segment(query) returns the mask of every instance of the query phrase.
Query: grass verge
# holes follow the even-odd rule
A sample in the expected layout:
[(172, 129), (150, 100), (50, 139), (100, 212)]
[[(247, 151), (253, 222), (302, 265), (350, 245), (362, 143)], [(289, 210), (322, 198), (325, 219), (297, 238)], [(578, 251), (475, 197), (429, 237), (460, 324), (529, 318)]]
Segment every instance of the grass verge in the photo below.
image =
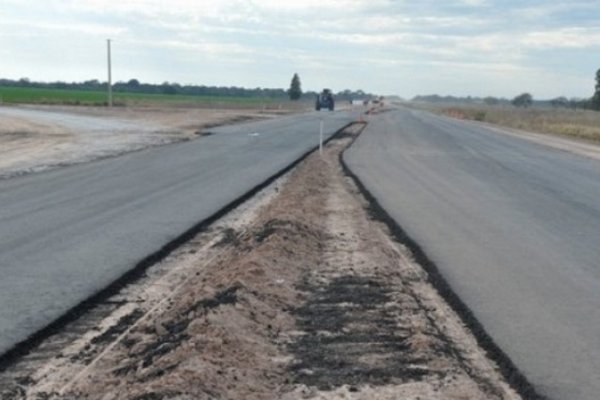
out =
[(511, 128), (546, 134), (550, 134), (585, 140), (591, 142), (600, 143), (600, 112), (585, 110), (554, 109), (501, 107), (485, 106), (425, 106), (427, 110), (455, 118), (485, 122)]

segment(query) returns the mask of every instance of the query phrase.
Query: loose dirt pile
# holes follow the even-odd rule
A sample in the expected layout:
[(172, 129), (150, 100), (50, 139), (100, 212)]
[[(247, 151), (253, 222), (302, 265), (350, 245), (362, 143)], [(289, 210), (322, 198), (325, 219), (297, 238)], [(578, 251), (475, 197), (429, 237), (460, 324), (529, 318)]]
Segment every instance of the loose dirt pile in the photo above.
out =
[(384, 225), (369, 218), (368, 206), (351, 180), (343, 174), (338, 157), (357, 132), (356, 127), (327, 145), (322, 157), (314, 153), (296, 169), (270, 202), (245, 219), (217, 229), (212, 240), (197, 238), (163, 263), (162, 274), (174, 274), (174, 279), (156, 278), (155, 283), (112, 300), (123, 303), (111, 315), (48, 361), (34, 369), (12, 370), (13, 384), (3, 392), (11, 398), (54, 399), (300, 399), (519, 399), (503, 380), (455, 314), (428, 283), (426, 273), (412, 261), (406, 248), (391, 240)]

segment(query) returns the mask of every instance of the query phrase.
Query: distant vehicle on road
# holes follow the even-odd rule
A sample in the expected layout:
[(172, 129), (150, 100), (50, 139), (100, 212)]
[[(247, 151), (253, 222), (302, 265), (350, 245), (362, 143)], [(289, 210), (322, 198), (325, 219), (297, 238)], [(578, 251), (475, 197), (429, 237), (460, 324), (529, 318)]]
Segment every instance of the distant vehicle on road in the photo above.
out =
[(326, 108), (333, 112), (334, 108), (334, 100), (333, 95), (330, 89), (324, 89), (321, 93), (317, 95), (316, 103), (315, 107), (318, 112), (322, 109), (320, 108)]

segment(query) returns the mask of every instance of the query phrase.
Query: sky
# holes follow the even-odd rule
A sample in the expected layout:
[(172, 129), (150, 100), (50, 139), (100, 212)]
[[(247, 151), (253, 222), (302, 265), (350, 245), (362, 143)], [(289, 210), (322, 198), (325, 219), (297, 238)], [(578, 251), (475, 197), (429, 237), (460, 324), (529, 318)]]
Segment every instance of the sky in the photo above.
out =
[(418, 94), (513, 97), (522, 92), (531, 92), (535, 98), (590, 97), (593, 93), (595, 74), (600, 67), (600, 0), (549, 1), (447, 0), (110, 0), (52, 0), (34, 1), (0, 0), (0, 78), (20, 79), (24, 77), (38, 81), (81, 81), (90, 79), (107, 80), (106, 39), (112, 38), (113, 81), (126, 81), (133, 78), (150, 83), (174, 82), (201, 85), (288, 88), (293, 74), (298, 72), (304, 90), (318, 90), (326, 86), (336, 91), (351, 89), (410, 98)]

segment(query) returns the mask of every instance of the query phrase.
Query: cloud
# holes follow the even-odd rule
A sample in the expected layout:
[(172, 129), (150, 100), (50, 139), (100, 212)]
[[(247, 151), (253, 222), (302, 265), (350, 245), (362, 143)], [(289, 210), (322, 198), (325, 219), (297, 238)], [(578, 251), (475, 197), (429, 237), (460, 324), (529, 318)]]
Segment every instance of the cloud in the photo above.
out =
[(568, 27), (556, 30), (531, 32), (525, 35), (521, 40), (522, 44), (531, 48), (538, 49), (557, 49), (561, 48), (565, 49), (572, 48), (596, 48), (600, 47), (600, 28), (588, 28)]
[(213, 41), (185, 41), (169, 39), (163, 40), (154, 40), (126, 39), (122, 42), (129, 46), (133, 46), (150, 48), (167, 49), (181, 51), (194, 52), (194, 54), (202, 54), (203, 57), (235, 57), (235, 58), (252, 56), (255, 52), (253, 48), (241, 45), (224, 43)]
[(489, 4), (487, 0), (463, 0), (461, 1), (458, 2), (460, 3), (468, 6), (479, 7)]
[(308, 11), (312, 12), (316, 10), (320, 12), (324, 11), (341, 12), (341, 11), (345, 12), (363, 10), (366, 8), (372, 7), (378, 4), (382, 5), (387, 3), (384, 1), (378, 0), (374, 0), (371, 2), (366, 2), (362, 0), (327, 0), (329, 1), (317, 0), (287, 1), (272, 0), (250, 1), (255, 6), (261, 9), (269, 11), (280, 11), (291, 12)]
[[(42, 22), (36, 22), (32, 30), (39, 31), (49, 31), (67, 33), (73, 33), (106, 37), (113, 35), (119, 35), (125, 33), (128, 28), (117, 26), (112, 26), (104, 24), (90, 23), (72, 23), (66, 24), (62, 23)], [(32, 29), (32, 24), (30, 20), (6, 20), (2, 23), (7, 27)]]
[[(3, 0), (1, 9), (0, 47), (13, 53), (11, 70), (42, 71), (42, 61), (27, 55), (28, 50), (46, 55), (47, 63), (61, 63), (47, 57), (49, 48), (71, 48), (75, 42), (83, 60), (87, 47), (107, 37), (115, 39), (116, 57), (142, 53), (147, 58), (143, 69), (151, 71), (152, 63), (161, 58), (183, 60), (196, 69), (211, 68), (213, 75), (202, 74), (200, 79), (237, 79), (228, 72), (232, 69), (243, 70), (248, 87), (255, 84), (248, 77), (254, 74), (256, 81), (266, 82), (271, 76), (260, 76), (263, 72), (287, 74), (288, 69), (312, 71), (347, 71), (347, 76), (364, 69), (375, 68), (381, 70), (364, 82), (364, 89), (380, 86), (378, 79), (393, 82), (382, 76), (392, 68), (454, 70), (450, 82), (467, 81), (475, 70), (483, 76), (486, 70), (508, 75), (536, 69), (547, 71), (540, 79), (567, 71), (573, 75), (588, 73), (589, 57), (576, 57), (586, 49), (597, 49), (600, 42), (600, 18), (595, 0), (553, 1), (536, 1), (535, 6), (515, 1), (485, 0), (414, 1), (402, 0), (172, 0), (168, 2), (161, 0), (48, 0), (38, 3), (13, 0)], [(173, 74), (160, 79), (175, 81), (185, 66), (181, 61), (175, 68), (161, 68), (160, 74)], [(127, 60), (133, 74), (136, 60)], [(350, 77), (345, 86), (352, 86), (357, 81)], [(553, 64), (545, 61), (549, 54), (555, 57)], [(253, 72), (248, 69), (249, 65), (260, 66)], [(339, 79), (346, 75), (333, 73)]]

